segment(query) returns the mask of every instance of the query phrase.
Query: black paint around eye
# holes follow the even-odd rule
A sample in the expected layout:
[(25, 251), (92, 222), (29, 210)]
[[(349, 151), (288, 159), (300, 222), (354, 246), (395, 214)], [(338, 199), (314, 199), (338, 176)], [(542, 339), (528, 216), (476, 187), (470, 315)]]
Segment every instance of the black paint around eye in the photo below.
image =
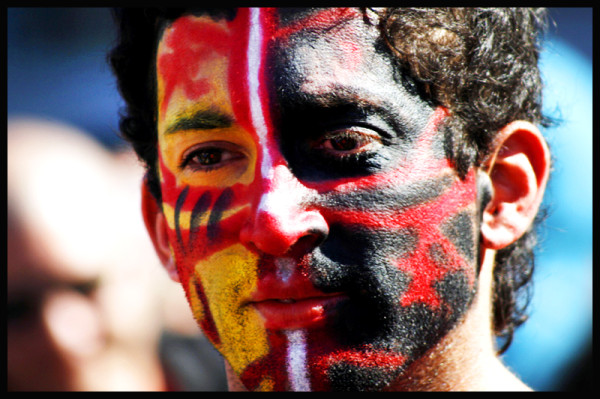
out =
[(346, 136), (334, 137), (336, 138), (329, 139), (331, 143), (332, 149), (339, 151), (350, 151), (356, 149), (360, 144), (358, 140), (352, 137)]
[[(391, 146), (399, 134), (381, 118), (354, 104), (339, 104), (332, 106), (324, 106), (316, 105), (295, 107), (281, 115), (281, 148), (292, 170), (299, 178), (311, 181), (317, 181), (347, 177), (358, 177), (370, 175), (384, 169), (390, 158), (386, 146)], [(367, 145), (371, 142), (376, 143), (375, 147), (359, 150), (361, 146)], [(329, 148), (324, 148), (324, 142), (328, 142)]]
[[(357, 177), (370, 175), (382, 169), (382, 165), (376, 152), (362, 152), (339, 155), (332, 154), (322, 149), (316, 149), (311, 145), (303, 140), (298, 143), (293, 144), (286, 148), (284, 146), (284, 154), (289, 163), (290, 167), (297, 177), (310, 181), (319, 181), (347, 177)], [(350, 144), (349, 143), (339, 144), (343, 147)]]

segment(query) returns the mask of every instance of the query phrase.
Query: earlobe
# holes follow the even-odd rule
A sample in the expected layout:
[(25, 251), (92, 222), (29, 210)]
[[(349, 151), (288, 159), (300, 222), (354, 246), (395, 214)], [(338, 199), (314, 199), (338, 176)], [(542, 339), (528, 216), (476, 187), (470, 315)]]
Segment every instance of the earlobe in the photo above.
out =
[(526, 121), (516, 121), (509, 124), (499, 132), (494, 151), (485, 166), (488, 171), (493, 189), (492, 197), (483, 213), (481, 231), (483, 247), (495, 250), (503, 248), (513, 243), (523, 235), (532, 223), (541, 204), (550, 169), (550, 153), (544, 138), (537, 127)]
[(167, 223), (165, 217), (156, 200), (150, 192), (147, 183), (145, 178), (141, 186), (142, 193), (142, 210), (144, 222), (147, 230), (159, 259), (166, 270), (170, 278), (179, 283), (179, 278), (175, 262), (171, 250), (169, 242), (167, 229), (168, 229)]

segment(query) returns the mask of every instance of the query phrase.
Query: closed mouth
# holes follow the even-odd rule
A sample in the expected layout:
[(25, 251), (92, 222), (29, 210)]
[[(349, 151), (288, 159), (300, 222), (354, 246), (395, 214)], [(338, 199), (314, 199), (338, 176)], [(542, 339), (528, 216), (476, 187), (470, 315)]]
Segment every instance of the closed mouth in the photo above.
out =
[(319, 296), (312, 296), (301, 298), (273, 298), (254, 302), (250, 302), (259, 312), (265, 320), (265, 327), (268, 329), (286, 329), (315, 328), (323, 326), (327, 320), (333, 314), (337, 304), (348, 298), (344, 295), (340, 294), (323, 294)]
[(305, 273), (301, 273), (299, 263), (293, 258), (273, 259), (273, 272), (267, 272), (262, 275), (258, 282), (256, 290), (246, 303), (256, 308), (264, 320), (266, 329), (296, 329), (322, 326), (334, 313), (338, 303), (348, 298), (345, 294), (340, 292), (326, 293), (316, 288), (310, 279)]

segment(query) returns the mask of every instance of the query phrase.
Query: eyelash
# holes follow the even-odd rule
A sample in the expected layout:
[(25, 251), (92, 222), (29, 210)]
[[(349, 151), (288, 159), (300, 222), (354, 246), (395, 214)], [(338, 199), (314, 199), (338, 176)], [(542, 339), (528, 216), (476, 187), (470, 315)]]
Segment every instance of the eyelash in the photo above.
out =
[[(382, 136), (374, 129), (360, 126), (347, 127), (325, 132), (321, 137), (311, 140), (309, 144), (311, 152), (328, 161), (347, 163), (356, 163), (371, 157), (383, 144)], [(181, 170), (190, 169), (195, 171), (208, 172), (225, 166), (229, 163), (245, 158), (245, 154), (237, 145), (227, 142), (218, 141), (199, 144), (187, 150), (183, 155), (179, 166)], [(352, 148), (342, 148), (349, 143)], [(199, 161), (194, 160), (201, 156)]]
[[(245, 155), (242, 150), (238, 148), (235, 144), (224, 142), (211, 142), (201, 144), (190, 149), (183, 154), (182, 160), (179, 166), (182, 169), (191, 168), (197, 171), (208, 172), (226, 166), (227, 163), (243, 159)], [(211, 157), (217, 157), (213, 164), (206, 164), (203, 162), (211, 159), (206, 159), (193, 165), (194, 159), (200, 156), (208, 158)]]
[[(383, 145), (382, 139), (380, 135), (371, 129), (358, 127), (351, 127), (353, 128), (335, 130), (324, 134), (321, 138), (314, 140), (311, 146), (313, 150), (320, 150), (325, 157), (342, 160), (357, 160), (363, 157), (373, 154), (376, 149)], [(349, 140), (353, 141), (352, 143), (359, 148), (347, 148), (349, 149), (337, 148), (333, 140)], [(349, 144), (343, 141), (338, 141), (337, 145)]]

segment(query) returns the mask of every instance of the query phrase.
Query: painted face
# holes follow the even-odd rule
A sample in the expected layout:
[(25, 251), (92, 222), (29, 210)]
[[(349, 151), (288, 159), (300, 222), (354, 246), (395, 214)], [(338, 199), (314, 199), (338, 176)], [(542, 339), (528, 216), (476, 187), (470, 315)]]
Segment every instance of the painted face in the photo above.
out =
[(273, 390), (380, 389), (394, 381), (411, 362), (437, 343), (460, 320), (472, 298), (476, 275), (476, 195), (474, 170), (461, 181), (444, 153), (439, 124), (447, 115), (443, 108), (434, 108), (419, 99), (379, 40), (378, 32), (357, 10), (340, 9), (285, 13), (267, 9), (240, 9), (231, 20), (192, 15), (179, 18), (164, 31), (157, 54), (159, 157), (164, 211), (169, 227), (169, 237), (180, 279), (198, 323), (249, 390)]

